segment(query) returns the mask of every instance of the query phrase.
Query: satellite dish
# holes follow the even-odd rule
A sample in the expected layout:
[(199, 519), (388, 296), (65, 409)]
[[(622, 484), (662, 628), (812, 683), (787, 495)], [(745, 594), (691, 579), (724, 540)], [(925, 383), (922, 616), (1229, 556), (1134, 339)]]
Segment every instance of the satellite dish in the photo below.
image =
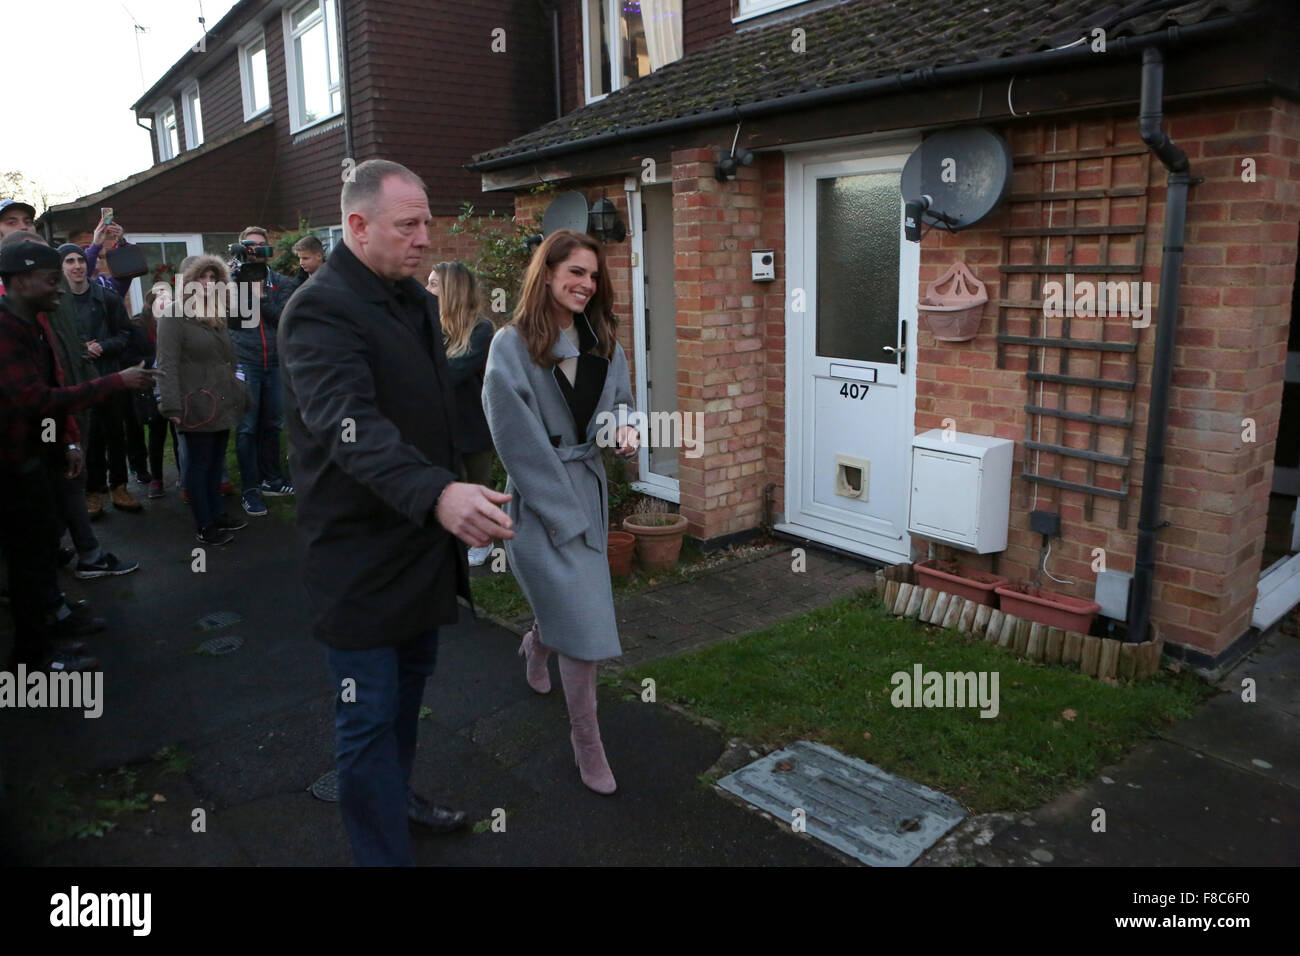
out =
[(582, 233), (587, 232), (589, 209), (585, 198), (580, 192), (572, 191), (558, 196), (547, 208), (543, 215), (542, 231), (545, 237), (558, 230), (567, 229)]
[(918, 241), (923, 218), (952, 230), (969, 228), (987, 217), (1004, 199), (1009, 191), (1012, 173), (1012, 156), (1009, 146), (999, 135), (985, 128), (964, 128), (939, 132), (927, 138), (909, 157), (902, 172), (900, 187), (906, 204), (905, 230), (907, 239)]

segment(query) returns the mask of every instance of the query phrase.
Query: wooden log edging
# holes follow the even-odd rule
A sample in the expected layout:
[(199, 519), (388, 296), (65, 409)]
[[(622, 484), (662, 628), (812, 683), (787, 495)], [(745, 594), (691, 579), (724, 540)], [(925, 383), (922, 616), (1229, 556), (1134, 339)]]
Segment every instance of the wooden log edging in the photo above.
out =
[(1152, 677), (1159, 670), (1163, 645), (1163, 638), (1136, 644), (1095, 637), (1040, 624), (935, 588), (923, 588), (915, 581), (911, 564), (879, 569), (875, 574), (875, 589), (886, 609), (894, 616), (912, 618), (923, 623), (949, 628), (1009, 650), (1018, 657), (1077, 670), (1085, 675), (1113, 684)]

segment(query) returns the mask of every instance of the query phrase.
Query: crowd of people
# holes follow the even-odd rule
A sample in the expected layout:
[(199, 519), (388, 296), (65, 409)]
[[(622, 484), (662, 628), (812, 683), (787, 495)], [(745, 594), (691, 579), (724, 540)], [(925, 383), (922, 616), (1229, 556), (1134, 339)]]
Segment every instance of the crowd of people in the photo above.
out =
[[(85, 249), (72, 242), (53, 249), (32, 230), (34, 209), (21, 201), (0, 200), (0, 517), (18, 659), (52, 671), (98, 667), (80, 638), (104, 625), (83, 606), (68, 603), (56, 581), (59, 563), (73, 561), (79, 577), (126, 574), (138, 567), (103, 549), (90, 525), (104, 510), (141, 511), (127, 484), (132, 473), (151, 498), (164, 496), (163, 459), (169, 437), (199, 543), (223, 546), (247, 521), (224, 505), (226, 448), (233, 429), (244, 515), (266, 515), (265, 497), (296, 494), (312, 627), (336, 682), (336, 756), (343, 819), (358, 863), (410, 864), (409, 821), (443, 832), (464, 825), (466, 813), (431, 804), (409, 787), (420, 701), (436, 660), (439, 628), (458, 621), (458, 596), (472, 600), (468, 571), (500, 540), (536, 619), (519, 647), (527, 683), (538, 694), (551, 691), (548, 660), (557, 657), (580, 780), (601, 795), (616, 791), (596, 719), (596, 662), (621, 654), (606, 558), (608, 504), (597, 422), (613, 413), (626, 423), (633, 405), (627, 359), (616, 339), (612, 292), (600, 241), (566, 229), (553, 232), (532, 253), (512, 320), (500, 330), (480, 308), (474, 273), (461, 262), (439, 262), (422, 285), (415, 277), (429, 250), (432, 219), (423, 181), (401, 164), (369, 159), (342, 188), (343, 241), (329, 253), (310, 235), (294, 245), (299, 274), (287, 277), (267, 266), (273, 251), (266, 228), (249, 225), (231, 248), (232, 260), (201, 254), (181, 263), (179, 284), (154, 283), (135, 319), (127, 319), (128, 275), (114, 275), (106, 251), (129, 246), (119, 223), (102, 220)], [(253, 318), (225, 307), (222, 289), (252, 285)], [(634, 456), (640, 436), (625, 423), (616, 435), (617, 454)], [(504, 494), (490, 487), (494, 453), (509, 473)], [(293, 478), (280, 455), (280, 432), (287, 419)]]

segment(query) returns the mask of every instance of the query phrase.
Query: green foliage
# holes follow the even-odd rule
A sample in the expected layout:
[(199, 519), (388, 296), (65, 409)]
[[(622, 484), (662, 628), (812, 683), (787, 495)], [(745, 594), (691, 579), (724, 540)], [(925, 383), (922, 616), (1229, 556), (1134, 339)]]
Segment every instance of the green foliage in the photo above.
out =
[(608, 505), (611, 513), (616, 512), (634, 498), (637, 494), (631, 487), (626, 460), (614, 453), (613, 448), (602, 449), (607, 479)]
[(305, 236), (314, 235), (314, 231), (306, 219), (300, 219), (297, 229), (283, 232), (274, 243), (278, 253), (269, 264), (271, 269), (283, 275), (293, 276), (299, 268), (297, 256), (293, 251), (293, 245)]
[[(449, 231), (451, 235), (468, 235), (479, 244), (478, 255), (467, 265), (478, 275), (485, 311), (492, 310), (499, 316), (498, 323), (512, 313), (517, 301), (523, 275), (531, 256), (531, 250), (524, 244), (526, 239), (540, 233), (541, 215), (535, 215), (532, 221), (523, 221), (492, 212), (485, 215), (477, 214), (473, 205), (467, 201), (462, 203), (460, 215)], [(505, 310), (493, 309), (494, 297), (500, 302), (499, 289), (504, 291)], [(543, 183), (532, 190), (535, 194), (549, 191), (551, 187)]]

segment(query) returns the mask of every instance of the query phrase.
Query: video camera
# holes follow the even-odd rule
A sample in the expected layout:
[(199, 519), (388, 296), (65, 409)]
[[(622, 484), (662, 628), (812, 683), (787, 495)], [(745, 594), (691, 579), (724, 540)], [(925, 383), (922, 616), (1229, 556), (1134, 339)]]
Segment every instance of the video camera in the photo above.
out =
[(274, 248), (269, 245), (258, 245), (255, 240), (247, 239), (229, 245), (228, 252), (237, 264), (231, 278), (237, 282), (252, 282), (265, 281), (268, 274), (268, 265), (264, 260), (268, 259), (274, 254)]

